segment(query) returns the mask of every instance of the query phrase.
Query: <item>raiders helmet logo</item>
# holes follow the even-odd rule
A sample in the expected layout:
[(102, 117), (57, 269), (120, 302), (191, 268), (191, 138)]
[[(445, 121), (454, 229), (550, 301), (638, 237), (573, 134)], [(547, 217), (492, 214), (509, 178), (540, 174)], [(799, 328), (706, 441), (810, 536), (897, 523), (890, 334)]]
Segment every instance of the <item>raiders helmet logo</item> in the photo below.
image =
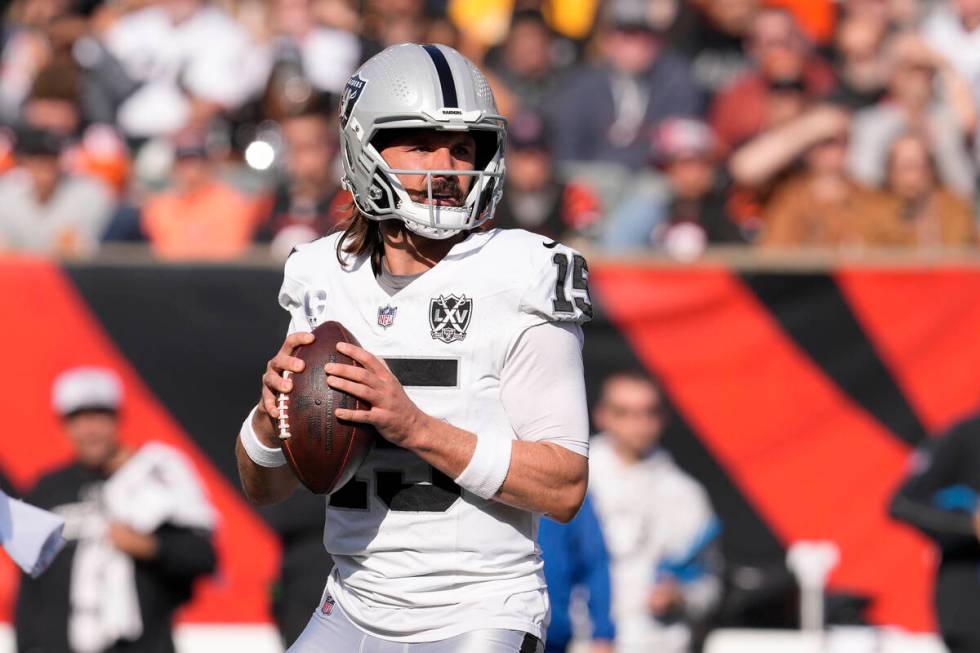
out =
[(341, 97), (339, 112), (340, 123), (342, 128), (346, 128), (354, 107), (364, 89), (367, 80), (362, 79), (359, 74), (354, 74), (348, 81)]
[(430, 334), (433, 339), (440, 340), (445, 343), (464, 340), (472, 315), (472, 299), (462, 295), (449, 294), (430, 299), (429, 319), (431, 330)]

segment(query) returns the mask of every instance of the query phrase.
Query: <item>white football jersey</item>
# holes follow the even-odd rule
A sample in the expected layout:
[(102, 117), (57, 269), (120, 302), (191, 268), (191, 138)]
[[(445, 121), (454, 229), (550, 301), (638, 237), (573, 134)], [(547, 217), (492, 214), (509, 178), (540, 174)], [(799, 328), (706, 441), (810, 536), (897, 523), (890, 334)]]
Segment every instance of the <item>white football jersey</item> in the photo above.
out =
[[(291, 331), (307, 331), (330, 319), (346, 326), (365, 349), (384, 359), (422, 411), (482, 437), (519, 440), (500, 400), (501, 371), (508, 353), (525, 329), (548, 322), (585, 322), (591, 315), (585, 258), (567, 247), (521, 230), (476, 232), (454, 247), (442, 261), (391, 297), (378, 285), (368, 257), (348, 257), (343, 267), (336, 256), (338, 233), (300, 247), (288, 260), (279, 302), (292, 314)], [(327, 588), (354, 623), (375, 635), (404, 642), (433, 641), (480, 628), (517, 629), (542, 637), (548, 608), (537, 540), (538, 515), (470, 494), (412, 453), (380, 440), (352, 481), (327, 499), (325, 545), (337, 563)], [(568, 406), (541, 406), (542, 411), (563, 411)]]

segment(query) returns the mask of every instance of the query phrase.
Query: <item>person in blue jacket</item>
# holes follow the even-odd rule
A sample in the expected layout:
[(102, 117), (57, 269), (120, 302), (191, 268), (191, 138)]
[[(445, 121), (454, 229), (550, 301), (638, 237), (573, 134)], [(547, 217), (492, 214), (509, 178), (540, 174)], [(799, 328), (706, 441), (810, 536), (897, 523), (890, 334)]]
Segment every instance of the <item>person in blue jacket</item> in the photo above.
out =
[(600, 525), (588, 495), (576, 517), (567, 524), (560, 524), (548, 518), (540, 520), (539, 541), (544, 563), (544, 570), (551, 602), (551, 621), (547, 631), (545, 653), (565, 653), (573, 635), (570, 608), (571, 597), (574, 589), (581, 586), (588, 590), (588, 608), (592, 631), (592, 645), (589, 653), (612, 653), (615, 633), (610, 614), (610, 589), (609, 560)]

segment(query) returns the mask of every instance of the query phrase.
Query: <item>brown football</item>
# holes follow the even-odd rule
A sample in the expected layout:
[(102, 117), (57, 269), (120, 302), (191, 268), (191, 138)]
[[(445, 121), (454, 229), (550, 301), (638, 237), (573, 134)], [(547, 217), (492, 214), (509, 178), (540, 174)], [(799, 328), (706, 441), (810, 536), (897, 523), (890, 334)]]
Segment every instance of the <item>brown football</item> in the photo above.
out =
[(369, 409), (369, 405), (355, 397), (327, 386), (324, 367), (328, 362), (360, 366), (357, 362), (336, 350), (337, 342), (344, 342), (359, 345), (355, 337), (342, 325), (330, 320), (313, 330), (314, 343), (298, 348), (294, 355), (306, 363), (302, 373), (290, 375), (294, 386), (289, 394), (279, 394), (280, 415), (278, 428), (285, 457), (299, 480), (311, 491), (318, 494), (328, 494), (343, 487), (352, 477), (372, 448), (377, 435), (373, 426), (336, 419), (335, 408)]

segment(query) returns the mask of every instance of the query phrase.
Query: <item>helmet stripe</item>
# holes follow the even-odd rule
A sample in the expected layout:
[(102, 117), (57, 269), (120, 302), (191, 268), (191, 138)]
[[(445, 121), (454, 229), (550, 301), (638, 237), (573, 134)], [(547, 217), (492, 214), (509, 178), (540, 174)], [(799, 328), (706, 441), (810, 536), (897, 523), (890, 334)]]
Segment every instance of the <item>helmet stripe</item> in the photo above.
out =
[(451, 108), (458, 108), (458, 102), (454, 79), (448, 62), (442, 51), (433, 44), (422, 46), (432, 59), (440, 81), (444, 107)]

